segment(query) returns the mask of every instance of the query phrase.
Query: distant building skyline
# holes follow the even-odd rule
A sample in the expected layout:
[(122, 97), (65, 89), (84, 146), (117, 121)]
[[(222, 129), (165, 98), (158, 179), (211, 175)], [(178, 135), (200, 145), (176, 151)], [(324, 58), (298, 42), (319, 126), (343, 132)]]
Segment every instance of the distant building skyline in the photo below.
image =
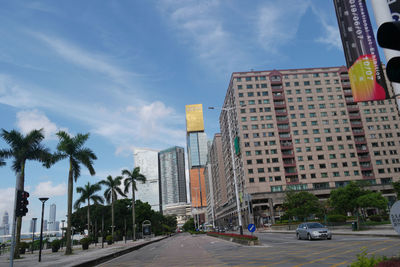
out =
[(140, 173), (146, 177), (146, 181), (144, 184), (140, 182), (136, 183), (137, 190), (135, 193), (135, 197), (143, 202), (146, 202), (150, 204), (153, 210), (159, 211), (160, 207), (159, 185), (158, 162), (158, 154), (159, 150), (152, 149), (146, 148), (134, 148), (134, 166), (140, 168)]
[(179, 203), (187, 204), (186, 178), (185, 173), (185, 163), (184, 148), (175, 146), (161, 151), (158, 153), (159, 169), (160, 196), (161, 202), (161, 208), (163, 212), (167, 206), (172, 205), (176, 205)]

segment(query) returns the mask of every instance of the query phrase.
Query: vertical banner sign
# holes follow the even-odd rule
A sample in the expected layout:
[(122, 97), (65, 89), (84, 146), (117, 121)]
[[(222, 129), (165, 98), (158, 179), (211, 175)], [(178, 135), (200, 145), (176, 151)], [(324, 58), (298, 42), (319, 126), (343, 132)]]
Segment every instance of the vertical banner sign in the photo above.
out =
[(334, 0), (335, 8), (340, 32), (346, 60), (351, 86), (353, 97), (355, 102), (369, 101), (374, 100), (383, 100), (389, 97), (381, 63), (379, 57), (378, 50), (365, 2), (365, 0)]
[(387, 0), (392, 16), (394, 21), (400, 21), (400, 0)]

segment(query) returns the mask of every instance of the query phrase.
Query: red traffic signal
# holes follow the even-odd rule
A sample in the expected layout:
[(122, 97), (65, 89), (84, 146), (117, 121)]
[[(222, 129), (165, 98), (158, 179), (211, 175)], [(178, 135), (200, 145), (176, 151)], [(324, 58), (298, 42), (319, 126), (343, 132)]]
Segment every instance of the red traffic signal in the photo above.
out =
[(29, 193), (25, 191), (19, 190), (17, 191), (17, 195), (16, 212), (16, 216), (19, 217), (25, 216), (28, 211), (27, 206), (29, 203), (28, 199), (29, 195)]

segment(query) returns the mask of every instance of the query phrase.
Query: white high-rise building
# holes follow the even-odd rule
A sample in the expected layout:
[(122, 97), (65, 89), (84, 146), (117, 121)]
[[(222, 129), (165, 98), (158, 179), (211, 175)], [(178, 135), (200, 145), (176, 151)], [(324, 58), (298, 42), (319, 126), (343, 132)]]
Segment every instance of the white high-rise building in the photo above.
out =
[(54, 203), (50, 205), (49, 217), (48, 226), (48, 230), (51, 231), (56, 231), (56, 203), (55, 205)]
[(147, 148), (134, 148), (134, 167), (140, 167), (140, 173), (146, 177), (146, 183), (136, 182), (137, 190), (135, 193), (135, 197), (143, 202), (148, 202), (151, 206), (153, 210), (158, 211), (160, 210), (159, 188), (158, 173), (158, 150), (149, 149)]
[(5, 235), (9, 235), (10, 234), (9, 225), (9, 216), (7, 211), (6, 210), (2, 219), (2, 227), (4, 227), (4, 233)]

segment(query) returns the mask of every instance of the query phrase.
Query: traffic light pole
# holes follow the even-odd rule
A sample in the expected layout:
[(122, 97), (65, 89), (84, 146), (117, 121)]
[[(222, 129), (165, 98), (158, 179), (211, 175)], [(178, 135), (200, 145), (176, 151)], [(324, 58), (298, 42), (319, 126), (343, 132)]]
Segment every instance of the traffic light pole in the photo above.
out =
[[(383, 23), (388, 22), (392, 22), (393, 20), (391, 12), (389, 8), (387, 0), (371, 0), (373, 10), (376, 23), (378, 27), (379, 28)], [(386, 60), (388, 63), (390, 59), (394, 57), (398, 57), (400, 56), (400, 52), (395, 50), (383, 48), (383, 50)], [(392, 82), (392, 84), (395, 96), (400, 95), (400, 84)], [(400, 100), (396, 97), (397, 103), (400, 109)]]

